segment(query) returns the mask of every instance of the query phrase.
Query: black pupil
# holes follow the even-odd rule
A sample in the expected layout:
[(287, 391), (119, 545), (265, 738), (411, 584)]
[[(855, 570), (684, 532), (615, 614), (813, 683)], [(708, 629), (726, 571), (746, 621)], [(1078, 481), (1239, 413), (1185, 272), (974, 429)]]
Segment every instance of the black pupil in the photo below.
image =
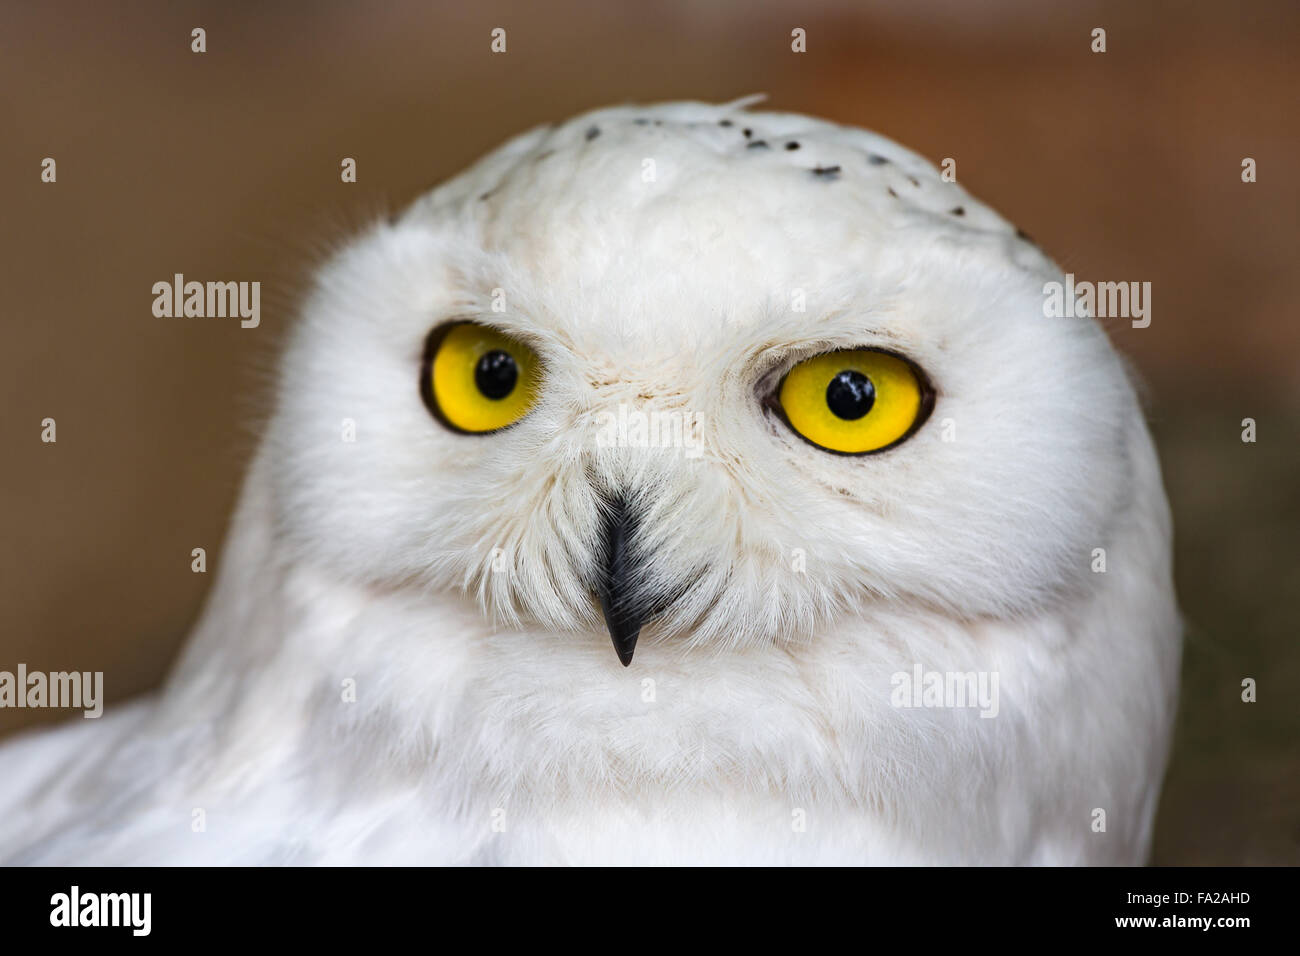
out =
[(827, 386), (826, 396), (827, 403), (833, 414), (842, 419), (849, 420), (860, 419), (870, 411), (875, 399), (875, 389), (869, 378), (856, 371), (847, 370), (839, 372)]
[(504, 351), (494, 350), (482, 355), (475, 368), (475, 383), (480, 392), (489, 399), (498, 400), (505, 398), (513, 391), (518, 379), (519, 370), (514, 358)]

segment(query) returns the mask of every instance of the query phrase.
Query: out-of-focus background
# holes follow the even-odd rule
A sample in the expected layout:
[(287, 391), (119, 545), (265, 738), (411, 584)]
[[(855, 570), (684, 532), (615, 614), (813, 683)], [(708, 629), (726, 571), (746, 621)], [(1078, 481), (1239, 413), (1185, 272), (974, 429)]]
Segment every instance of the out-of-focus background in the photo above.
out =
[[(204, 546), (214, 564), (255, 433), (269, 371), (310, 265), (352, 229), (405, 203), (519, 130), (607, 103), (689, 98), (719, 101), (766, 91), (768, 108), (806, 112), (878, 130), (933, 159), (955, 158), (959, 181), (1025, 230), (1079, 279), (1152, 282), (1151, 326), (1108, 325), (1149, 386), (1149, 408), (1177, 524), (1177, 581), (1189, 628), (1178, 737), (1158, 820), (1155, 863), (1300, 862), (1300, 719), (1296, 600), (1300, 592), (1300, 240), (1300, 5), (1278, 2), (1079, 2), (1066, 6), (1027, 0), (600, 2), (159, 2), (6, 4), (0, 9), (0, 271), (3, 316), (0, 499), (0, 670), (104, 670), (109, 704), (160, 683), (213, 576), (191, 573), (191, 549)], [(262, 281), (262, 327), (247, 331), (231, 320), (154, 318), (151, 285), (178, 272), (194, 278)], [(58, 711), (0, 710), (0, 734), (66, 716)], [(357, 159), (358, 183), (340, 182), (341, 158)], [(42, 418), (57, 420), (57, 444), (40, 442)], [(57, 183), (40, 182), (42, 158), (57, 160)], [(1241, 702), (1241, 681), (1258, 681), (1258, 703)], [(506, 29), (507, 53), (490, 52), (490, 32)], [(193, 28), (206, 29), (207, 53), (190, 52)], [(1242, 443), (1242, 418), (1256, 419), (1258, 442)], [(1243, 158), (1257, 160), (1258, 182), (1242, 183)], [(792, 29), (806, 30), (807, 53), (791, 52)], [(1106, 29), (1106, 53), (1091, 52), (1093, 28)]]

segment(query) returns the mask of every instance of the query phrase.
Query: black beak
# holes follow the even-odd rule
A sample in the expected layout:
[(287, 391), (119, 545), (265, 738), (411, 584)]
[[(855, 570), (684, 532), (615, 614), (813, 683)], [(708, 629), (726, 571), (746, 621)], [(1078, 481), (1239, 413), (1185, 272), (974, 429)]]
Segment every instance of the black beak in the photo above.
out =
[(625, 667), (630, 665), (644, 618), (635, 595), (637, 566), (632, 553), (632, 541), (636, 527), (636, 518), (622, 498), (610, 502), (605, 518), (604, 536), (605, 540), (604, 562), (601, 571), (599, 594), (603, 615), (619, 660)]

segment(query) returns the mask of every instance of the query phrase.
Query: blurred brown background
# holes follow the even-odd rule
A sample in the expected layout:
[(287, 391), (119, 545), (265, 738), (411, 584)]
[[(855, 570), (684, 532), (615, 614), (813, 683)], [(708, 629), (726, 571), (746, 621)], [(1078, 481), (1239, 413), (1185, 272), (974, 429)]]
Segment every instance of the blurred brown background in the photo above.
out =
[[(1152, 326), (1140, 331), (1112, 322), (1112, 335), (1143, 373), (1177, 524), (1177, 575), (1189, 629), (1180, 731), (1157, 827), (1156, 863), (1300, 862), (1300, 717), (1295, 607), (1300, 588), (1300, 286), (1296, 282), (1300, 136), (1300, 7), (1293, 3), (1074, 3), (1069, 10), (1031, 0), (854, 2), (487, 3), (62, 3), (0, 7), (0, 275), (3, 279), (3, 429), (0, 668), (103, 670), (109, 703), (159, 684), (200, 606), (255, 434), (263, 387), (306, 273), (323, 249), (375, 215), (398, 207), (521, 129), (607, 103), (687, 98), (721, 101), (763, 90), (769, 108), (807, 112), (876, 129), (935, 160), (953, 156), (961, 182), (1020, 226), (1080, 279), (1152, 281)], [(262, 280), (262, 327), (245, 331), (233, 320), (153, 318), (151, 285), (178, 272), (197, 279)], [(64, 716), (54, 711), (0, 710), (0, 733)], [(340, 183), (340, 159), (357, 158), (359, 183)], [(208, 549), (209, 575), (191, 573), (190, 550)], [(1240, 703), (1241, 678), (1258, 680), (1259, 703)], [(507, 29), (508, 53), (489, 53), (492, 28)], [(40, 421), (57, 419), (58, 444), (40, 442)], [(1258, 420), (1258, 443), (1240, 442), (1242, 418)], [(190, 29), (206, 28), (208, 52), (190, 52)], [(1108, 53), (1090, 52), (1090, 30), (1106, 28)], [(57, 159), (57, 184), (40, 182), (41, 159)], [(807, 30), (807, 54), (790, 52), (792, 28)], [(1241, 160), (1258, 161), (1258, 183), (1241, 183)]]

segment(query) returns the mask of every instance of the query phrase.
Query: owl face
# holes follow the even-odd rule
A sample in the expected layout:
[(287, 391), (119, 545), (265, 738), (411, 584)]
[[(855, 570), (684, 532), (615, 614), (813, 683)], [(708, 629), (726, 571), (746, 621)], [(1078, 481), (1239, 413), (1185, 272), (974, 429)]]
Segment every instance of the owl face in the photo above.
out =
[(1137, 407), (1128, 380), (1102, 332), (1091, 320), (1045, 317), (1042, 289), (1059, 271), (1014, 229), (916, 156), (877, 136), (794, 115), (753, 113), (701, 103), (604, 110), (522, 136), (341, 251), (321, 270), (285, 356), (271, 434), (280, 538), (295, 556), (345, 578), (438, 601), (465, 594), (496, 627), (539, 626), (587, 640), (608, 629), (625, 664), (641, 631), (682, 647), (814, 639), (831, 624), (868, 626), (873, 608), (920, 607), (960, 619), (1035, 613), (1086, 587), (1091, 548), (1104, 546), (1111, 521), (1122, 520), (1128, 470), (1123, 434)]

